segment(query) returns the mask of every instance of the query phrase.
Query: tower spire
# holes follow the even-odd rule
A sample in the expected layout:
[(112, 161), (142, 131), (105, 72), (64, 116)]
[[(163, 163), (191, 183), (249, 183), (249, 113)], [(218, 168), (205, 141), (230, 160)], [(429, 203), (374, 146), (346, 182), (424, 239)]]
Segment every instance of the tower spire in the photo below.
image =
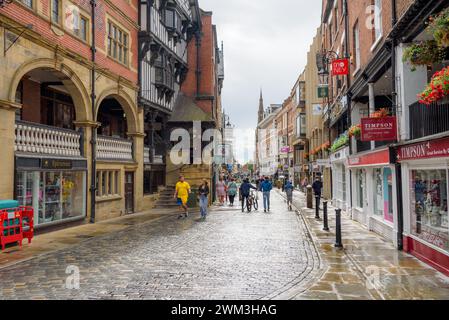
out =
[(262, 89), (261, 87), (260, 92), (259, 106), (258, 115), (258, 123), (262, 122), (264, 117), (264, 105)]

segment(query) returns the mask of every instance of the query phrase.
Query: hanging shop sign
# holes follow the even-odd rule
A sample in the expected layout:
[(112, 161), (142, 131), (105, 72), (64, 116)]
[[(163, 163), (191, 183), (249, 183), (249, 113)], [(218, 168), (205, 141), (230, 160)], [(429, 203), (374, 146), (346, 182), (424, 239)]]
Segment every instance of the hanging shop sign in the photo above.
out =
[(361, 123), (362, 127), (361, 132), (361, 140), (365, 142), (372, 141), (392, 141), (397, 140), (397, 121), (396, 117), (386, 117), (382, 118), (363, 118)]
[(282, 147), (281, 149), (281, 153), (289, 153), (290, 151), (290, 147)]
[(319, 85), (317, 89), (318, 94), (318, 98), (328, 98), (329, 96), (329, 88), (327, 84), (325, 85)]
[(349, 60), (347, 59), (337, 59), (332, 62), (332, 75), (335, 76), (341, 76), (348, 75), (349, 73)]
[(71, 160), (51, 159), (43, 159), (41, 163), (41, 168), (43, 169), (62, 170), (69, 170), (73, 168), (73, 163)]
[(321, 104), (313, 104), (312, 109), (313, 107), (313, 116), (321, 116), (323, 113), (323, 108)]
[(397, 149), (397, 155), (398, 161), (416, 160), (421, 159), (425, 159), (445, 157), (449, 157), (449, 138), (445, 138), (443, 139), (423, 142), (423, 143), (402, 146)]

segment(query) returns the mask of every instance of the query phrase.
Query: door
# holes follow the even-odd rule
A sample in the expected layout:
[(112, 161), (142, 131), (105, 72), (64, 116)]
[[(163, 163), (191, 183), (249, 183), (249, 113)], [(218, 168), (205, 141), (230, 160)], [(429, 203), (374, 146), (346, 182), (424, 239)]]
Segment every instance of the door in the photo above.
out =
[(125, 208), (126, 214), (129, 214), (134, 213), (134, 173), (132, 172), (126, 172), (125, 175)]

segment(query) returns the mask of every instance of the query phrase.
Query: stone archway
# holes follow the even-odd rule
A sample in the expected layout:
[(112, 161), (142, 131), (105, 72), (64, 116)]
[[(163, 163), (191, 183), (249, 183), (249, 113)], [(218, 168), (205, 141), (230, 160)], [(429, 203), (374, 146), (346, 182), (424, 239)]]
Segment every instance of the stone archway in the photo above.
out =
[(100, 95), (97, 100), (95, 114), (95, 121), (97, 121), (101, 104), (104, 100), (112, 98), (119, 102), (123, 110), (126, 115), (128, 132), (130, 134), (136, 134), (141, 132), (140, 127), (138, 121), (138, 116), (136, 110), (135, 104), (130, 96), (124, 92), (117, 93), (117, 88), (115, 87), (103, 91)]
[(50, 72), (54, 76), (61, 82), (62, 82), (65, 88), (69, 93), (73, 101), (75, 107), (76, 119), (78, 121), (92, 121), (92, 113), (90, 110), (90, 101), (88, 92), (84, 85), (82, 80), (77, 76), (75, 72), (66, 65), (62, 63), (56, 64), (54, 59), (37, 59), (23, 64), (15, 73), (11, 81), (9, 91), (9, 101), (14, 103), (17, 89), (21, 80), (29, 73), (36, 70), (42, 70)]

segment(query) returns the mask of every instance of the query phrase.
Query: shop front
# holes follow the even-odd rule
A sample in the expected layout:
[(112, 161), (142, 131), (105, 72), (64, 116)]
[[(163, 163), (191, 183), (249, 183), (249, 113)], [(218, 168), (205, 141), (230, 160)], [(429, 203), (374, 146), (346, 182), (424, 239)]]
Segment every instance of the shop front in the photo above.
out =
[(347, 147), (331, 154), (330, 159), (332, 170), (332, 191), (333, 189), (332, 201), (334, 206), (343, 210), (344, 211), (348, 211), (350, 207), (350, 203), (349, 180), (348, 159), (349, 155), (349, 147)]
[(396, 244), (396, 239), (395, 234), (398, 229), (397, 220), (396, 183), (395, 167), (391, 163), (389, 147), (381, 150), (372, 151), (349, 157), (349, 167), (352, 172), (353, 203), (352, 214), (353, 219), (361, 223), (371, 230)]
[(412, 254), (443, 272), (449, 275), (449, 217), (448, 213), (449, 141), (448, 137), (420, 143), (401, 146), (397, 149), (398, 160), (402, 167), (404, 214), (404, 250)]
[(16, 164), (15, 189), (15, 197), (21, 206), (29, 206), (34, 208), (34, 222), (37, 228), (45, 226), (68, 222), (85, 219), (86, 215), (86, 198), (87, 160), (56, 159), (52, 158), (26, 157), (16, 157)]

